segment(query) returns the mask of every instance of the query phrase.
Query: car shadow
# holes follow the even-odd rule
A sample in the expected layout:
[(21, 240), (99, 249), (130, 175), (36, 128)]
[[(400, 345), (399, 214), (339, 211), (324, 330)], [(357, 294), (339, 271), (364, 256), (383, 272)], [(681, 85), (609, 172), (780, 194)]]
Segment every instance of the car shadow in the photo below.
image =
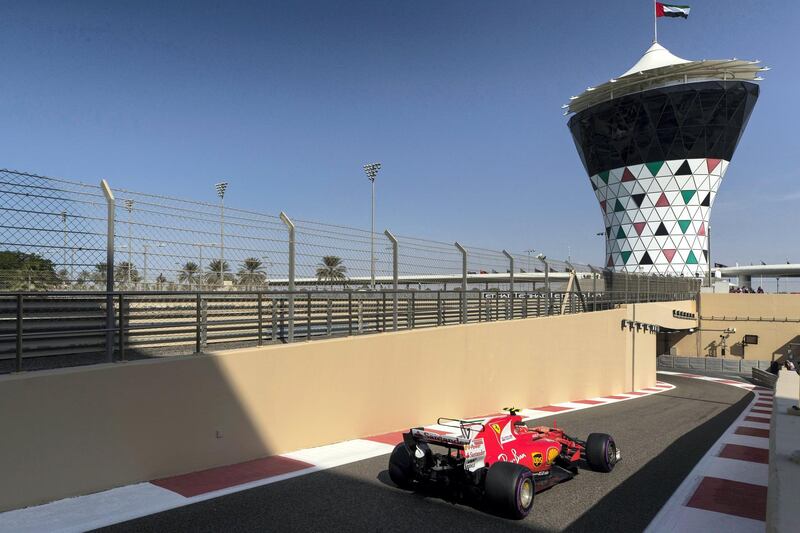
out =
[[(595, 505), (567, 527), (565, 531), (573, 532), (606, 531), (643, 531), (684, 480), (686, 476), (753, 399), (752, 391), (717, 415), (680, 437), (657, 456), (606, 495)], [(649, 489), (645, 492), (641, 491), (643, 486)]]

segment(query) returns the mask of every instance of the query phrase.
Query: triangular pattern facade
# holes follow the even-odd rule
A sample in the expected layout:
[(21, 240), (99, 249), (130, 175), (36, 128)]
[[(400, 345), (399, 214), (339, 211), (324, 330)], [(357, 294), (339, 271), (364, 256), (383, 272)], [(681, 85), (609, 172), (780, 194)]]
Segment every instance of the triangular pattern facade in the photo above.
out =
[(692, 276), (705, 274), (708, 268), (708, 242), (706, 229), (715, 196), (728, 165), (728, 161), (713, 159), (683, 159), (679, 160), (658, 161), (607, 170), (590, 178), (603, 213), (606, 230), (606, 264), (616, 271)]

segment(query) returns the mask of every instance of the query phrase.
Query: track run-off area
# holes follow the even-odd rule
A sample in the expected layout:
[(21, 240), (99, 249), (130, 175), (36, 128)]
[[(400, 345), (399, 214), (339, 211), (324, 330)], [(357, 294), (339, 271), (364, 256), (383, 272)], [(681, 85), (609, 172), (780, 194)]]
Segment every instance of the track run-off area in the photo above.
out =
[[(624, 458), (609, 475), (583, 470), (576, 478), (536, 495), (532, 513), (523, 521), (508, 521), (466, 504), (449, 501), (437, 495), (406, 492), (395, 487), (387, 474), (388, 455), (401, 436), (399, 431), (126, 486), (0, 514), (0, 532), (87, 531), (99, 528), (109, 531), (254, 531), (293, 530), (404, 531), (422, 528), (457, 528), (472, 531), (506, 528), (536, 531), (703, 531), (725, 529), (730, 533), (761, 532), (764, 528), (772, 391), (735, 379), (663, 371), (654, 387), (612, 395), (521, 410), (528, 426), (557, 425), (579, 439), (594, 431), (613, 434)], [(449, 429), (435, 425), (425, 427), (429, 432)]]
[[(468, 505), (451, 502), (436, 496), (413, 493), (395, 488), (387, 473), (388, 453), (357, 461), (260, 486), (109, 526), (104, 531), (307, 531), (339, 530), (364, 531), (459, 530), (471, 531), (508, 530), (544, 531), (644, 531), (678, 489), (685, 489), (684, 479), (752, 402), (755, 393), (739, 386), (659, 373), (659, 379), (675, 387), (655, 394), (531, 420), (528, 425), (557, 425), (581, 439), (591, 432), (611, 433), (622, 452), (623, 459), (609, 475), (583, 470), (576, 478), (536, 495), (533, 512), (524, 520), (517, 522), (497, 517)], [(324, 432), (324, 422), (309, 416), (309, 423), (318, 424)], [(728, 515), (713, 513), (723, 519)]]

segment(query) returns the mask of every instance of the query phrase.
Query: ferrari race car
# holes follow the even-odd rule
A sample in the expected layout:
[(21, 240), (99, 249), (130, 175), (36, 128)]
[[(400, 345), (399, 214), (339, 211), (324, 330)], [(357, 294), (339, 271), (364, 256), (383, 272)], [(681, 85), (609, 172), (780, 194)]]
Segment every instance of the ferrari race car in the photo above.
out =
[(459, 430), (453, 434), (441, 434), (421, 428), (413, 428), (403, 435), (403, 442), (397, 445), (390, 456), (388, 473), (391, 479), (398, 487), (405, 489), (440, 489), (456, 499), (471, 499), (483, 503), (496, 513), (509, 518), (520, 519), (526, 517), (533, 507), (534, 494), (574, 477), (578, 472), (578, 465), (586, 465), (595, 471), (610, 472), (621, 458), (612, 436), (600, 433), (591, 433), (585, 441), (568, 436), (560, 428), (543, 426), (528, 428), (516, 408), (507, 408), (508, 414), (489, 418), (481, 422), (444, 418), (438, 419), (437, 424)]

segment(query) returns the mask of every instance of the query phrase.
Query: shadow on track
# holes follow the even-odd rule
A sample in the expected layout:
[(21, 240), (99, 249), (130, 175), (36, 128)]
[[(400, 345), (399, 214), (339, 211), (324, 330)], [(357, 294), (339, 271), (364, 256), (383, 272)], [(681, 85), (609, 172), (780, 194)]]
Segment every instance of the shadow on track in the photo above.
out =
[[(598, 503), (567, 527), (565, 531), (571, 532), (598, 531), (643, 531), (697, 463), (753, 399), (754, 395), (751, 391), (740, 400), (709, 420), (682, 436), (660, 454), (602, 498)], [(643, 492), (641, 487), (647, 487), (647, 491)]]

